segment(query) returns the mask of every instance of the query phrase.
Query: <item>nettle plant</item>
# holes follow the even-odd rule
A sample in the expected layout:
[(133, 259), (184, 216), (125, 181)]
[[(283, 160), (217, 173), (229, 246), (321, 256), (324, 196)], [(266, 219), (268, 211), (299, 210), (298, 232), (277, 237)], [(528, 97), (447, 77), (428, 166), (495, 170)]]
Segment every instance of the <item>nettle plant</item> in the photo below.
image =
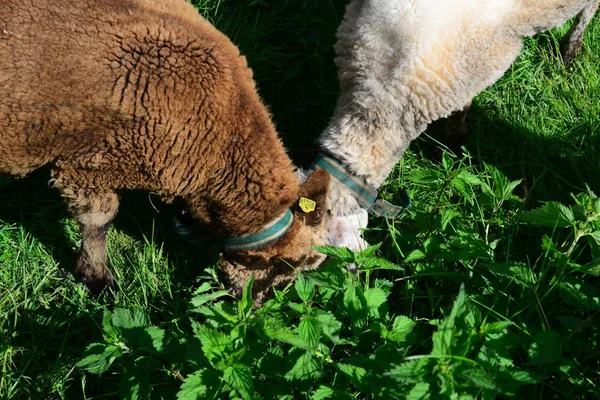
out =
[[(416, 399), (442, 395), (461, 394), (463, 398), (474, 398), (482, 393), (511, 392), (522, 384), (536, 382), (537, 378), (527, 372), (494, 361), (502, 346), (502, 338), (511, 322), (485, 322), (477, 309), (470, 306), (463, 286), (447, 318), (429, 322), (438, 328), (433, 335), (431, 353), (422, 355), (408, 355), (417, 338), (412, 333), (417, 321), (402, 315), (392, 315), (387, 304), (393, 283), (386, 279), (372, 279), (373, 270), (400, 268), (373, 255), (376, 245), (358, 254), (344, 249), (322, 248), (332, 258), (325, 267), (310, 274), (299, 274), (294, 285), (280, 291), (260, 309), (254, 310), (250, 296), (252, 280), (240, 301), (222, 301), (227, 292), (202, 285), (191, 302), (190, 319), (193, 333), (188, 335), (151, 325), (146, 313), (139, 310), (117, 309), (104, 315), (104, 342), (91, 344), (77, 366), (95, 374), (103, 374), (110, 368), (121, 373), (120, 389), (122, 398), (147, 398), (159, 393), (167, 374), (181, 380), (177, 399), (235, 398), (250, 399), (347, 399), (359, 397), (391, 398), (404, 397)], [(351, 273), (343, 266), (351, 262), (359, 268), (360, 274)], [(162, 383), (155, 389), (154, 381)]]
[[(406, 177), (415, 185), (425, 185), (427, 196), (400, 221), (416, 227), (418, 234), (399, 232), (389, 225), (395, 246), (372, 246), (360, 253), (328, 246), (317, 249), (330, 257), (319, 270), (298, 274), (296, 281), (279, 291), (259, 309), (254, 309), (251, 295), (252, 279), (240, 300), (230, 297), (211, 270), (190, 301), (186, 318), (153, 325), (146, 310), (118, 308), (104, 313), (103, 323), (104, 341), (89, 345), (78, 367), (89, 372), (118, 378), (121, 398), (236, 399), (316, 399), (396, 398), (419, 399), (452, 398), (468, 399), (520, 395), (555, 376), (567, 387), (594, 393), (593, 370), (573, 358), (581, 356), (581, 341), (599, 334), (592, 318), (600, 312), (599, 292), (585, 276), (598, 273), (600, 256), (600, 200), (590, 191), (574, 196), (574, 206), (549, 203), (531, 211), (522, 211), (522, 201), (512, 193), (520, 181), (511, 181), (494, 167), (484, 164), (481, 171), (470, 165), (468, 156), (459, 160), (445, 155), (441, 170), (414, 171)], [(519, 251), (511, 252), (519, 232), (535, 237), (538, 253), (533, 263), (526, 264)], [(406, 254), (402, 267), (379, 256), (395, 251)], [(414, 309), (408, 305), (415, 297), (430, 298), (431, 312), (421, 305)], [(528, 315), (543, 314), (542, 323)], [(432, 301), (436, 297), (446, 299), (446, 303)], [(531, 234), (540, 230), (546, 233), (538, 236)]]

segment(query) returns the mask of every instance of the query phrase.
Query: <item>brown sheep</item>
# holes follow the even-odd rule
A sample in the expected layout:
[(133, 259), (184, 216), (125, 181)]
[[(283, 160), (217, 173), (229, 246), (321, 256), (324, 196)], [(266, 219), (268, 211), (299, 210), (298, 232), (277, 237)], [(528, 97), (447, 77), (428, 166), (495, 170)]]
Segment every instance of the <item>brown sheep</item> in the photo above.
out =
[(226, 251), (220, 265), (227, 272), (235, 293), (239, 293), (251, 273), (256, 275), (254, 294), (261, 298), (271, 285), (289, 281), (297, 270), (315, 268), (324, 257), (313, 250), (312, 245), (323, 243), (322, 209), (330, 177), (323, 171), (316, 171), (300, 189), (294, 168), (255, 89), (251, 71), (234, 44), (199, 15), (193, 6), (181, 0), (109, 0), (93, 1), (1, 0), (0, 5), (0, 173), (21, 177), (44, 165), (52, 164), (52, 182), (60, 191), (81, 228), (83, 241), (75, 272), (93, 293), (113, 283), (106, 253), (106, 233), (118, 209), (118, 189), (139, 189), (152, 191), (166, 201), (182, 198), (192, 217), (220, 237), (235, 238), (262, 231), (263, 226), (286, 212), (301, 195), (317, 201), (316, 211), (308, 214), (296, 209), (293, 224), (284, 236), (259, 248), (243, 251)]

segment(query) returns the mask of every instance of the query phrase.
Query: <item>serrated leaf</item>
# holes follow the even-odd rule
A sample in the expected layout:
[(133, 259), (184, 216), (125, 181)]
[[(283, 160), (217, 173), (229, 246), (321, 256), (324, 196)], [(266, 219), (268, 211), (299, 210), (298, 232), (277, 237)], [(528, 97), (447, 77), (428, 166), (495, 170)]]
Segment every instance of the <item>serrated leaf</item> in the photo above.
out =
[(356, 256), (358, 256), (364, 258), (374, 255), (376, 251), (380, 248), (383, 243), (381, 242), (374, 245), (369, 246), (365, 249), (357, 253)]
[(147, 336), (147, 342), (145, 341), (146, 346), (141, 347), (152, 349), (157, 352), (161, 352), (163, 349), (163, 345), (164, 337), (165, 333), (163, 329), (156, 327), (150, 327), (145, 329), (144, 333), (145, 332)]
[(324, 335), (335, 344), (341, 344), (342, 342), (339, 335), (342, 327), (342, 323), (336, 319), (336, 318), (331, 312), (318, 310), (318, 312), (314, 315), (321, 325), (322, 330)]
[(252, 296), (252, 288), (254, 280), (254, 275), (251, 275), (248, 279), (246, 283), (245, 289), (238, 303), (238, 314), (240, 317), (249, 315), (254, 305), (254, 302)]
[(403, 342), (406, 338), (412, 331), (416, 325), (416, 322), (409, 318), (405, 316), (399, 316), (394, 319), (393, 327), (388, 336), (388, 339), (393, 341), (399, 343)]
[(434, 169), (424, 169), (420, 170), (414, 171), (404, 177), (408, 181), (419, 183), (433, 183), (439, 181), (441, 178), (441, 173)]
[(458, 177), (470, 185), (481, 185), (481, 180), (477, 176), (466, 170), (463, 170), (459, 172)]
[(147, 313), (143, 311), (135, 309), (128, 309), (119, 307), (114, 309), (112, 317), (112, 322), (113, 326), (119, 328), (124, 329), (141, 328), (145, 328), (150, 326), (150, 321), (149, 317)]
[(346, 277), (348, 273), (346, 267), (336, 260), (327, 260), (317, 269), (309, 271), (306, 273), (318, 286), (337, 290), (343, 287)]
[(297, 328), (298, 335), (302, 341), (306, 343), (311, 348), (316, 348), (319, 342), (322, 330), (320, 322), (316, 318), (312, 317), (304, 317), (301, 321)]
[(320, 365), (314, 357), (312, 351), (306, 351), (297, 359), (292, 369), (285, 374), (285, 378), (288, 380), (301, 380), (316, 379), (320, 377), (321, 373)]
[(441, 208), (440, 211), (441, 220), (440, 222), (442, 231), (443, 230), (445, 230), (447, 226), (450, 222), (451, 220), (460, 215), (460, 212), (456, 210), (448, 208)]
[(366, 381), (367, 371), (365, 368), (358, 366), (345, 363), (339, 363), (339, 362), (335, 364), (337, 368), (349, 378), (350, 382), (352, 382), (355, 386), (359, 387), (365, 385)]
[(114, 326), (112, 320), (112, 313), (106, 309), (103, 314), (103, 330), (105, 339), (109, 342), (119, 341), (120, 336), (120, 329)]
[(501, 390), (494, 382), (493, 377), (489, 376), (486, 372), (478, 369), (467, 369), (462, 372), (462, 376), (473, 383), (478, 387), (482, 389), (486, 389), (498, 392)]
[(438, 324), (438, 330), (432, 335), (433, 345), (432, 355), (442, 355), (453, 354), (452, 350), (455, 346), (455, 340), (460, 334), (460, 330), (456, 325), (456, 318), (466, 313), (466, 305), (467, 297), (465, 291), (464, 284), (461, 284), (460, 290), (449, 315), (442, 321)]
[(514, 324), (510, 321), (499, 321), (497, 322), (496, 322), (485, 324), (483, 328), (481, 333), (485, 335), (487, 334), (499, 332), (503, 331)]
[(600, 295), (596, 287), (584, 282), (573, 281), (571, 282), (561, 282), (559, 285), (559, 292), (563, 300), (569, 305), (578, 308), (593, 310), (600, 309)]
[(369, 312), (369, 316), (370, 315), (374, 317), (379, 317), (379, 307), (386, 302), (387, 298), (386, 293), (382, 289), (376, 288), (368, 288), (364, 293), (364, 294)]
[(415, 385), (408, 394), (408, 395), (405, 400), (425, 400), (430, 398), (429, 391), (430, 386), (429, 384), (424, 382), (420, 382)]
[(309, 349), (310, 345), (293, 332), (280, 321), (273, 319), (268, 319), (260, 322), (257, 328), (262, 334), (271, 339), (280, 341), (302, 349)]
[(114, 345), (109, 345), (94, 343), (87, 347), (84, 353), (84, 358), (78, 362), (75, 366), (95, 374), (100, 374), (106, 371), (117, 357), (119, 357), (122, 353), (122, 349)]
[(151, 389), (149, 372), (137, 365), (138, 361), (143, 362), (143, 360), (137, 359), (136, 361), (130, 360), (120, 363), (125, 370), (119, 382), (119, 390), (120, 398), (124, 400), (129, 400), (148, 399), (150, 396)]
[(295, 283), (295, 288), (298, 295), (302, 301), (306, 303), (311, 300), (315, 293), (315, 285), (314, 281), (303, 274), (302, 273), (298, 273), (297, 279)]
[(422, 251), (418, 249), (414, 249), (405, 259), (404, 262), (410, 262), (420, 260), (425, 258), (426, 256), (426, 254)]
[(254, 388), (252, 382), (252, 377), (250, 369), (248, 366), (241, 364), (236, 364), (226, 368), (223, 373), (223, 379), (241, 395), (244, 400), (252, 400), (254, 393)]
[(535, 365), (547, 365), (561, 360), (561, 348), (560, 337), (558, 333), (553, 331), (544, 331), (537, 334), (535, 338), (535, 342), (531, 344), (528, 352), (531, 363)]
[(557, 202), (547, 202), (540, 208), (530, 211), (524, 212), (520, 215), (520, 219), (533, 225), (549, 227), (569, 227), (573, 225), (575, 221), (573, 211), (569, 208)]
[(191, 306), (194, 307), (189, 311), (198, 312), (201, 307), (207, 303), (212, 301), (221, 297), (228, 296), (229, 294), (227, 290), (220, 290), (210, 293), (204, 293), (193, 297), (190, 302)]
[(224, 357), (225, 350), (232, 344), (232, 340), (230, 336), (204, 325), (199, 325), (195, 332), (197, 337), (200, 339), (205, 357), (212, 362), (216, 360)]
[(358, 263), (358, 268), (363, 271), (380, 270), (392, 270), (403, 271), (405, 269), (385, 259), (377, 257), (371, 256), (366, 258), (361, 258), (357, 257), (356, 265)]
[(405, 362), (396, 366), (391, 370), (383, 374), (386, 376), (388, 376), (402, 383), (415, 383), (422, 382), (424, 378), (428, 371), (431, 367), (428, 364), (428, 359), (418, 359), (420, 360)]
[(324, 400), (329, 398), (334, 394), (334, 390), (333, 389), (329, 387), (324, 385), (320, 385), (311, 396), (310, 399), (313, 400)]
[(177, 400), (201, 400), (207, 398), (207, 388), (202, 379), (202, 374), (204, 369), (197, 371), (193, 374), (187, 376), (182, 384), (178, 393), (177, 394)]
[(347, 263), (355, 263), (355, 258), (354, 254), (352, 251), (345, 247), (321, 246), (314, 246), (315, 250), (324, 254), (330, 257), (341, 261)]
[(348, 286), (344, 293), (343, 302), (344, 308), (346, 312), (351, 318), (353, 322), (359, 324), (365, 320), (367, 315), (367, 302), (361, 287)]

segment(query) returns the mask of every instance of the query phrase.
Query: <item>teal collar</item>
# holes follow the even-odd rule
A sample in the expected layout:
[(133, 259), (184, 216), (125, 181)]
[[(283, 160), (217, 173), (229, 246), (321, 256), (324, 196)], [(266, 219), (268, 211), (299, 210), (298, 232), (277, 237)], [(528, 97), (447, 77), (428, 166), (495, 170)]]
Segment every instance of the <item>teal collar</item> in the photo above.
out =
[(264, 246), (280, 238), (288, 232), (293, 223), (293, 212), (288, 208), (285, 213), (262, 227), (260, 231), (242, 236), (221, 239), (226, 251), (242, 251), (254, 249)]
[(340, 161), (330, 156), (320, 153), (313, 162), (313, 168), (321, 167), (330, 174), (333, 180), (347, 187), (361, 206), (377, 216), (391, 217), (395, 217), (401, 213), (410, 206), (411, 202), (410, 196), (406, 190), (401, 190), (401, 199), (402, 205), (395, 205), (383, 199), (379, 198), (379, 192), (362, 178), (348, 171)]

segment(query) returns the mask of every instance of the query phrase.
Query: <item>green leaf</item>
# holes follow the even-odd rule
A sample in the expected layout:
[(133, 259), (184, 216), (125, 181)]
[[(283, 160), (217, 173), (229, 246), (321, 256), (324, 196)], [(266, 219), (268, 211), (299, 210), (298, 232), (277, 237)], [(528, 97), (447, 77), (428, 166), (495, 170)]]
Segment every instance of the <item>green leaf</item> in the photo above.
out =
[(271, 339), (280, 341), (302, 349), (311, 349), (310, 345), (305, 341), (295, 334), (287, 327), (281, 321), (271, 318), (272, 319), (262, 320), (257, 324), (256, 329), (265, 336)]
[(128, 309), (118, 307), (113, 311), (112, 322), (113, 326), (119, 328), (125, 329), (140, 328), (145, 328), (151, 326), (150, 320), (147, 313), (143, 311), (135, 309)]
[(493, 377), (489, 376), (486, 372), (478, 369), (467, 369), (462, 372), (462, 376), (473, 383), (479, 388), (484, 389), (492, 390), (497, 392), (501, 391), (499, 387), (494, 382)]
[(354, 323), (359, 325), (366, 319), (367, 313), (367, 302), (361, 287), (348, 286), (345, 291), (343, 301), (343, 305), (346, 312), (351, 318)]
[(425, 258), (426, 256), (426, 254), (422, 251), (418, 249), (414, 249), (405, 259), (404, 262), (410, 262), (420, 260)]
[(314, 281), (303, 274), (302, 273), (298, 273), (297, 279), (295, 283), (295, 288), (298, 295), (302, 301), (306, 303), (311, 300), (315, 293), (315, 285)]
[(424, 169), (420, 170), (414, 171), (408, 175), (404, 177), (408, 181), (419, 183), (434, 183), (440, 180), (441, 176), (440, 172), (434, 169)]
[(560, 282), (559, 291), (562, 299), (569, 305), (578, 308), (593, 310), (597, 310), (600, 309), (600, 295), (596, 287), (582, 281), (573, 280), (565, 282)]
[(308, 271), (307, 274), (314, 282), (322, 288), (324, 287), (337, 290), (343, 287), (348, 272), (345, 266), (340, 263), (339, 261), (330, 259), (325, 261), (318, 269)]
[(359, 269), (363, 271), (378, 270), (391, 270), (404, 271), (404, 268), (401, 267), (385, 259), (377, 257), (371, 256), (364, 258), (358, 256), (356, 262), (358, 265)]
[(103, 325), (104, 337), (106, 341), (111, 342), (115, 342), (120, 340), (120, 329), (114, 326), (112, 320), (112, 314), (109, 310), (104, 310), (103, 317)]
[(501, 332), (513, 325), (513, 322), (509, 321), (497, 321), (499, 322), (488, 323), (490, 324), (485, 324), (482, 328), (482, 334), (488, 334), (492, 333)]
[(311, 396), (310, 399), (313, 400), (324, 400), (329, 398), (334, 394), (334, 390), (333, 389), (329, 387), (324, 385), (320, 385)]
[(145, 362), (142, 356), (134, 361), (130, 360), (120, 363), (125, 370), (119, 382), (119, 390), (120, 398), (124, 400), (129, 400), (148, 399), (150, 396), (151, 389), (149, 372), (139, 365), (137, 365)]
[(307, 343), (310, 348), (316, 348), (319, 342), (321, 335), (322, 328), (320, 322), (316, 318), (312, 317), (304, 317), (301, 321), (297, 329), (300, 339), (306, 343)]
[(445, 230), (447, 226), (450, 222), (453, 219), (459, 216), (460, 216), (460, 212), (456, 210), (448, 208), (444, 208), (440, 209), (441, 222), (440, 222), (442, 230)]
[(364, 293), (364, 294), (369, 312), (369, 316), (370, 315), (374, 317), (379, 317), (379, 307), (386, 302), (387, 298), (387, 294), (383, 290), (379, 288), (368, 288)]
[(314, 246), (315, 250), (335, 259), (339, 260), (346, 263), (355, 263), (355, 258), (354, 254), (352, 251), (345, 247), (321, 246)]
[(537, 334), (535, 338), (535, 342), (531, 345), (528, 352), (531, 363), (535, 365), (547, 365), (561, 360), (561, 348), (560, 337), (558, 333), (553, 331), (544, 331)]
[(357, 253), (356, 252), (356, 256), (363, 258), (366, 258), (374, 255), (376, 251), (380, 248), (383, 243), (381, 241), (380, 243), (373, 245), (372, 245), (361, 251)]
[(388, 336), (388, 339), (393, 341), (399, 343), (403, 342), (406, 338), (412, 331), (416, 325), (416, 322), (409, 318), (405, 316), (399, 316), (394, 319), (393, 327), (391, 331)]
[(229, 294), (227, 290), (220, 290), (210, 293), (205, 293), (195, 296), (191, 299), (190, 303), (193, 308), (190, 310), (193, 312), (198, 312), (201, 307), (205, 305), (205, 304), (221, 297), (228, 296)]
[(315, 316), (319, 322), (324, 335), (335, 344), (340, 344), (343, 342), (340, 338), (340, 332), (342, 327), (342, 323), (336, 319), (334, 315), (328, 311), (317, 310)]
[(163, 329), (156, 327), (149, 327), (144, 330), (145, 336), (144, 334), (144, 339), (141, 347), (144, 348), (153, 350), (160, 353), (163, 349), (163, 344), (165, 333)]
[(360, 387), (366, 384), (367, 371), (365, 368), (358, 366), (339, 362), (335, 364), (337, 368), (349, 378), (350, 382), (354, 384), (356, 387)]
[(569, 227), (573, 225), (575, 221), (573, 211), (569, 208), (557, 202), (547, 202), (541, 207), (532, 211), (524, 212), (520, 215), (520, 219), (533, 225), (551, 227)]
[(466, 313), (466, 307), (467, 297), (465, 291), (464, 284), (461, 284), (460, 291), (455, 301), (452, 309), (449, 315), (443, 321), (439, 323), (438, 329), (439, 330), (432, 335), (433, 345), (432, 355), (447, 355), (449, 354), (458, 355), (453, 352), (457, 339), (460, 335), (460, 329), (456, 325), (456, 318)]
[(253, 399), (254, 391), (251, 372), (248, 366), (241, 364), (236, 364), (226, 368), (223, 373), (223, 379), (237, 391), (241, 395), (244, 400), (249, 400)]
[(428, 383), (424, 382), (420, 382), (415, 385), (411, 390), (406, 398), (406, 400), (425, 400), (430, 398), (429, 391), (430, 386)]
[(249, 315), (254, 305), (254, 302), (252, 296), (252, 288), (254, 280), (254, 275), (252, 275), (247, 280), (245, 289), (238, 303), (238, 314), (240, 317)]
[(193, 374), (187, 376), (184, 381), (182, 385), (180, 386), (180, 390), (177, 394), (177, 400), (201, 400), (207, 398), (207, 388), (202, 379), (202, 374), (205, 369), (201, 369)]
[[(321, 376), (321, 370), (320, 365), (313, 355), (312, 351), (306, 351), (298, 358), (292, 368), (284, 375), (287, 380), (301, 380), (316, 379)], [(292, 352), (288, 357), (296, 354), (299, 352)]]
[(201, 341), (203, 352), (207, 359), (212, 362), (216, 360), (224, 357), (225, 350), (232, 345), (232, 340), (230, 336), (204, 325), (199, 325), (196, 330), (196, 335)]
[(100, 374), (106, 371), (117, 357), (118, 357), (122, 354), (122, 350), (120, 347), (113, 345), (107, 345), (98, 343), (94, 343), (87, 347), (84, 353), (84, 358), (78, 362), (75, 366), (94, 374)]

